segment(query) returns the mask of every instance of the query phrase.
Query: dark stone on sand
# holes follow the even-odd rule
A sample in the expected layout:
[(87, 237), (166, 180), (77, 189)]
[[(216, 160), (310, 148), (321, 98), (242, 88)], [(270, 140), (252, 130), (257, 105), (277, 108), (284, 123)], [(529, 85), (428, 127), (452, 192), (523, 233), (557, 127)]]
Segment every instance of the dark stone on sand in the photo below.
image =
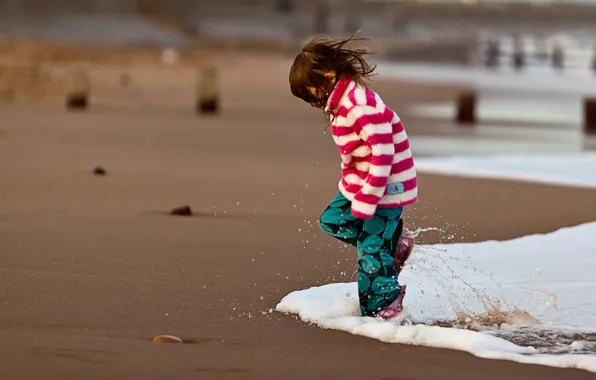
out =
[(190, 216), (192, 215), (192, 211), (190, 207), (191, 206), (180, 206), (182, 207), (177, 207), (171, 210), (170, 213), (172, 215), (186, 216)]
[(87, 95), (81, 94), (72, 94), (67, 97), (66, 101), (66, 105), (67, 109), (72, 110), (83, 110), (87, 108), (88, 108), (88, 99)]
[(104, 176), (108, 173), (107, 172), (103, 167), (99, 166), (98, 166), (94, 168), (93, 173), (94, 175), (99, 176)]

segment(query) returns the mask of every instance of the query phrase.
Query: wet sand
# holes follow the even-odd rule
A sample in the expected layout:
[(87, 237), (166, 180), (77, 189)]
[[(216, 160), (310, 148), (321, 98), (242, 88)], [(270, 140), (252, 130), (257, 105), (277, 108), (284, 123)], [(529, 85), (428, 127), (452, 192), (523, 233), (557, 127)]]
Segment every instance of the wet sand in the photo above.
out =
[[(55, 105), (1, 107), (0, 155), (0, 379), (156, 378), (247, 379), (289, 378), (456, 379), (481, 377), (518, 379), (593, 378), (593, 373), (479, 359), (461, 352), (384, 343), (335, 331), (325, 331), (271, 310), (283, 296), (294, 290), (335, 281), (352, 281), (356, 255), (319, 232), (315, 219), (337, 191), (338, 157), (321, 115), (288, 95), (282, 63), (270, 65), (266, 76), (254, 74), (260, 63), (247, 60), (238, 67), (229, 69), (224, 79), (224, 114), (220, 117), (195, 116), (192, 111), (192, 86), (175, 87), (188, 79), (136, 78), (155, 90), (136, 103), (119, 90), (99, 85), (91, 112), (70, 115)], [(406, 212), (407, 228), (442, 227), (446, 232), (422, 234), (420, 243), (459, 241), (500, 239), (545, 232), (595, 219), (594, 191), (509, 182), (420, 175), (421, 202)], [(426, 92), (413, 85), (398, 87), (412, 95), (390, 91), (397, 83), (378, 83), (379, 90), (395, 107)], [(191, 342), (184, 345), (159, 345), (150, 342), (158, 334), (174, 334)], [(197, 214), (189, 218), (167, 215), (172, 207), (189, 204)], [(106, 177), (93, 176), (92, 171), (97, 164), (107, 168)], [(417, 134), (415, 119), (405, 124), (411, 134)], [(454, 88), (434, 91), (447, 97)]]

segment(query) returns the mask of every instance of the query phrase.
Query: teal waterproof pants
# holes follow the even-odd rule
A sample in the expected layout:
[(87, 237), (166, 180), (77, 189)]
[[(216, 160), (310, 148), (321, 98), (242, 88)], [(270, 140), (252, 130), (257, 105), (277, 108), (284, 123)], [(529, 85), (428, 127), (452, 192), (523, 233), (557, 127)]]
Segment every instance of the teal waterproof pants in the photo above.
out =
[(339, 193), (331, 202), (321, 216), (319, 222), (320, 227), (325, 233), (357, 248), (358, 254), (358, 274), (357, 278), (361, 315), (366, 316), (371, 316), (388, 306), (397, 298), (401, 291), (394, 262), (395, 251), (403, 228), (402, 216), (403, 208), (378, 208), (372, 219), (368, 220), (359, 219), (351, 215), (351, 202)]

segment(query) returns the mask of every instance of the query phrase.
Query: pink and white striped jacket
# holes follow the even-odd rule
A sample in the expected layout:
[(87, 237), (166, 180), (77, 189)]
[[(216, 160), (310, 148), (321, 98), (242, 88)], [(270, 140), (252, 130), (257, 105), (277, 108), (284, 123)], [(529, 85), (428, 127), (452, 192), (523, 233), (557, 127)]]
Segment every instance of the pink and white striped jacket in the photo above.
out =
[(349, 77), (341, 77), (337, 83), (328, 100), (325, 111), (331, 118), (330, 129), (341, 156), (342, 179), (339, 184), (339, 190), (352, 204), (352, 215), (362, 219), (371, 219), (377, 208), (389, 208), (402, 207), (416, 202), (418, 197), (417, 192), (417, 178), (410, 146), (405, 129), (396, 113), (384, 104), (381, 98), (372, 90), (359, 85)]

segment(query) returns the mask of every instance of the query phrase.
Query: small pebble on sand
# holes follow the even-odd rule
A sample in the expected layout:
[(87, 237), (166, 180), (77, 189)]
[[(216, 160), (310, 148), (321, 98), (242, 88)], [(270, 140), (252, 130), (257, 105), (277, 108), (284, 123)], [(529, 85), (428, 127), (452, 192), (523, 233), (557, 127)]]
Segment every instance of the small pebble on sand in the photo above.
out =
[(190, 207), (191, 206), (180, 206), (182, 207), (177, 207), (171, 210), (170, 214), (173, 215), (187, 216), (191, 216), (192, 215), (192, 211)]
[(99, 176), (104, 176), (108, 173), (107, 172), (103, 167), (99, 166), (98, 166), (94, 168), (93, 173), (94, 175)]
[(157, 336), (153, 339), (153, 343), (184, 343), (183, 340), (175, 336), (169, 335), (161, 335)]

